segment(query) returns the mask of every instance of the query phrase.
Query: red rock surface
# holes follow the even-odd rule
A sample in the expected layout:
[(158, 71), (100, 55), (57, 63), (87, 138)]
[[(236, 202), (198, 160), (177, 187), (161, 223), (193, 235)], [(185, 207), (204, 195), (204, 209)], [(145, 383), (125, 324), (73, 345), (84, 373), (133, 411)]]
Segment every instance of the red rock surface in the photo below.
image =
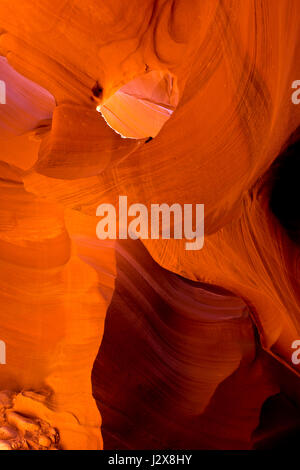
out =
[[(52, 427), (58, 434), (54, 444), (65, 449), (101, 449), (100, 416), (92, 395), (92, 367), (94, 394), (103, 418), (104, 445), (108, 448), (253, 448), (274, 443), (270, 408), (278, 418), (275, 426), (280, 435), (297, 427), (297, 419), (286, 419), (277, 411), (283, 406), (289, 416), (299, 413), (299, 367), (291, 362), (291, 343), (300, 337), (299, 245), (291, 240), (270, 209), (270, 167), (300, 122), (299, 108), (291, 102), (291, 83), (299, 77), (299, 0), (258, 1), (176, 0), (84, 0), (26, 0), (0, 0), (0, 79), (8, 82), (8, 103), (0, 106), (0, 257), (1, 339), (7, 343), (7, 364), (0, 366), (0, 388), (12, 403), (0, 405), (0, 426), (11, 426), (11, 439), (3, 437), (1, 446), (38, 446), (40, 437), (45, 444)], [(96, 238), (96, 207), (103, 202), (115, 204), (120, 195), (127, 195), (129, 203), (205, 204), (205, 246), (198, 252), (186, 252), (183, 240), (101, 241)], [(134, 106), (118, 115), (112, 126), (124, 131), (126, 112), (138, 139), (124, 139), (110, 127), (95, 109), (113, 101), (122, 88), (152, 75), (173, 78), (177, 98), (154, 87), (156, 93), (142, 93), (174, 111), (155, 138), (145, 143), (154, 115)], [(10, 413), (18, 413), (22, 418), (10, 420)], [(34, 430), (28, 437), (24, 430), (27, 425)], [(107, 319), (102, 348), (101, 344), (106, 313)]]

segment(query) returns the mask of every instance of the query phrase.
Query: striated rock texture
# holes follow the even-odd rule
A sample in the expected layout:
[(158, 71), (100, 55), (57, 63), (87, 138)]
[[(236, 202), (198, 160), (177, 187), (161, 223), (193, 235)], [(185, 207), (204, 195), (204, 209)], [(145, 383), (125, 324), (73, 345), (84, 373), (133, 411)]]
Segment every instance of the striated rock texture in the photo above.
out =
[[(100, 435), (100, 419), (92, 396), (91, 381), (91, 369), (101, 341), (104, 317), (113, 289), (114, 253), (107, 249), (101, 259), (101, 270), (97, 270), (97, 258), (101, 252), (101, 246), (97, 242), (94, 233), (95, 222), (82, 216), (64, 214), (62, 209), (54, 204), (39, 200), (31, 194), (25, 191), (21, 179), (22, 173), (3, 163), (1, 169), (2, 178), (0, 183), (1, 201), (0, 261), (1, 337), (7, 346), (7, 365), (1, 366), (0, 389), (17, 392), (32, 391), (42, 396), (43, 406), (33, 400), (25, 403), (24, 413), (44, 420), (59, 430), (61, 448), (99, 448), (101, 444)], [(90, 262), (93, 245), (99, 250)], [(105, 259), (108, 267), (105, 272)]]
[(107, 314), (105, 334), (93, 371), (94, 392), (102, 415), (104, 446), (109, 449), (183, 449), (249, 449), (253, 445), (252, 432), (259, 425), (260, 410), (266, 398), (279, 392), (279, 387), (268, 368), (268, 362), (260, 350), (248, 308), (242, 300), (222, 289), (189, 281), (165, 270), (156, 264), (141, 244), (132, 241), (117, 244), (117, 276), (115, 292)]
[[(108, 448), (258, 448), (271, 446), (299, 427), (299, 365), (293, 363), (291, 345), (300, 335), (299, 243), (294, 231), (272, 204), (277, 171), (272, 165), (284, 148), (300, 122), (300, 108), (291, 102), (291, 83), (300, 76), (299, 0), (192, 0), (84, 0), (26, 0), (0, 0), (0, 79), (8, 82), (8, 104), (0, 107), (0, 255), (1, 339), (7, 344), (7, 365), (0, 365), (0, 388), (10, 404), (1, 406), (2, 448), (22, 448), (101, 449), (100, 416), (92, 395), (92, 367), (94, 394), (103, 418), (104, 445)], [(205, 204), (205, 246), (200, 252), (185, 251), (184, 240), (101, 241), (96, 238), (96, 207), (103, 202), (115, 204), (120, 195), (126, 195), (131, 203)], [(100, 348), (107, 311), (105, 338)]]

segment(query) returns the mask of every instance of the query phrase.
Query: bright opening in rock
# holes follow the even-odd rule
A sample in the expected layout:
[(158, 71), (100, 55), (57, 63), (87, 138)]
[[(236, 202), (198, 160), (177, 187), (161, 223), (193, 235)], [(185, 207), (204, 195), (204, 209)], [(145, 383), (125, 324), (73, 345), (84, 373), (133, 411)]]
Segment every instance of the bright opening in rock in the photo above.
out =
[(109, 126), (124, 138), (141, 139), (158, 136), (157, 135), (175, 110), (178, 103), (179, 97), (177, 85), (175, 77), (169, 73), (158, 71), (151, 71), (131, 81), (122, 87), (103, 104), (97, 106), (97, 111), (99, 111)]

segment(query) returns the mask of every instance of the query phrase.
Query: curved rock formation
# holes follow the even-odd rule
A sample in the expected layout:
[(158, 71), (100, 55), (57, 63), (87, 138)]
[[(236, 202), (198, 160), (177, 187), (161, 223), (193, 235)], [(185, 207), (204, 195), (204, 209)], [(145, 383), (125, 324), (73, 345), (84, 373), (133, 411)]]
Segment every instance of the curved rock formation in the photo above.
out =
[[(0, 258), (1, 338), (7, 346), (6, 364), (1, 366), (0, 390), (9, 390), (21, 396), (23, 391), (36, 393), (32, 400), (17, 400), (18, 407), (13, 409), (18, 413), (44, 421), (59, 430), (61, 449), (96, 449), (101, 447), (100, 418), (92, 396), (91, 371), (102, 337), (105, 314), (113, 291), (114, 279), (114, 252), (110, 249), (102, 250), (101, 269), (97, 270), (97, 258), (101, 252), (101, 245), (94, 232), (95, 220), (78, 214), (65, 214), (61, 207), (38, 199), (23, 189), (22, 173), (5, 164), (1, 164), (0, 190), (2, 202), (0, 216)], [(95, 256), (90, 255), (96, 250)]]
[(102, 428), (105, 449), (249, 449), (252, 445), (252, 434), (258, 425), (261, 408), (266, 398), (278, 392), (279, 388), (268, 369), (268, 362), (260, 350), (249, 310), (242, 300), (222, 289), (186, 280), (160, 267), (139, 242), (125, 241), (117, 244), (117, 275), (115, 292), (107, 314), (105, 334), (93, 371), (94, 392), (103, 420)]
[[(100, 418), (92, 397), (91, 370), (102, 338), (105, 314), (110, 303), (106, 337), (93, 371), (94, 391), (104, 418), (104, 432), (109, 448), (159, 447), (246, 448), (257, 447), (268, 427), (260, 414), (264, 401), (283, 391), (281, 377), (288, 369), (288, 397), (299, 384), (299, 364), (292, 363), (292, 342), (300, 337), (299, 246), (292, 241), (269, 207), (272, 179), (269, 168), (300, 121), (299, 109), (291, 100), (291, 85), (299, 75), (299, 0), (266, 1), (196, 0), (187, 5), (184, 0), (96, 1), (27, 0), (21, 8), (18, 0), (1, 0), (0, 13), (0, 69), (9, 81), (9, 104), (0, 108), (1, 167), (0, 256), (1, 333), (7, 345), (8, 365), (1, 366), (0, 388), (23, 398), (25, 391), (36, 394), (25, 407), (13, 411), (58, 429), (61, 448), (101, 448)], [(96, 207), (103, 202), (113, 204), (124, 193), (130, 204), (172, 203), (205, 205), (205, 246), (200, 252), (187, 252), (183, 240), (147, 240), (117, 244), (96, 239)], [(172, 78), (175, 88), (153, 90), (152, 74)], [(160, 104), (174, 113), (162, 126), (153, 125), (153, 118)], [(144, 107), (119, 98), (124, 88), (132, 97), (132, 84), (137, 85)], [(110, 128), (95, 108), (108, 111), (118, 114), (106, 119), (127, 140)], [(153, 103), (151, 112), (145, 112), (145, 98)], [(244, 389), (251, 389), (251, 402)], [(135, 408), (141, 414), (132, 418)]]

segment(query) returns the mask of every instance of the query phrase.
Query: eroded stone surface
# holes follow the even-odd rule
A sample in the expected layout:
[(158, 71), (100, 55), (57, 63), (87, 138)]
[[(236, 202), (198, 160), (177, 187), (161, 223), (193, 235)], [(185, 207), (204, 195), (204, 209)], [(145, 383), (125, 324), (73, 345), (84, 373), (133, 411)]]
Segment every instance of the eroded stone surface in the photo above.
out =
[(37, 418), (33, 416), (25, 415), (14, 410), (15, 401), (19, 394), (6, 391), (0, 392), (0, 450), (54, 450), (59, 448), (59, 432), (45, 421)]

